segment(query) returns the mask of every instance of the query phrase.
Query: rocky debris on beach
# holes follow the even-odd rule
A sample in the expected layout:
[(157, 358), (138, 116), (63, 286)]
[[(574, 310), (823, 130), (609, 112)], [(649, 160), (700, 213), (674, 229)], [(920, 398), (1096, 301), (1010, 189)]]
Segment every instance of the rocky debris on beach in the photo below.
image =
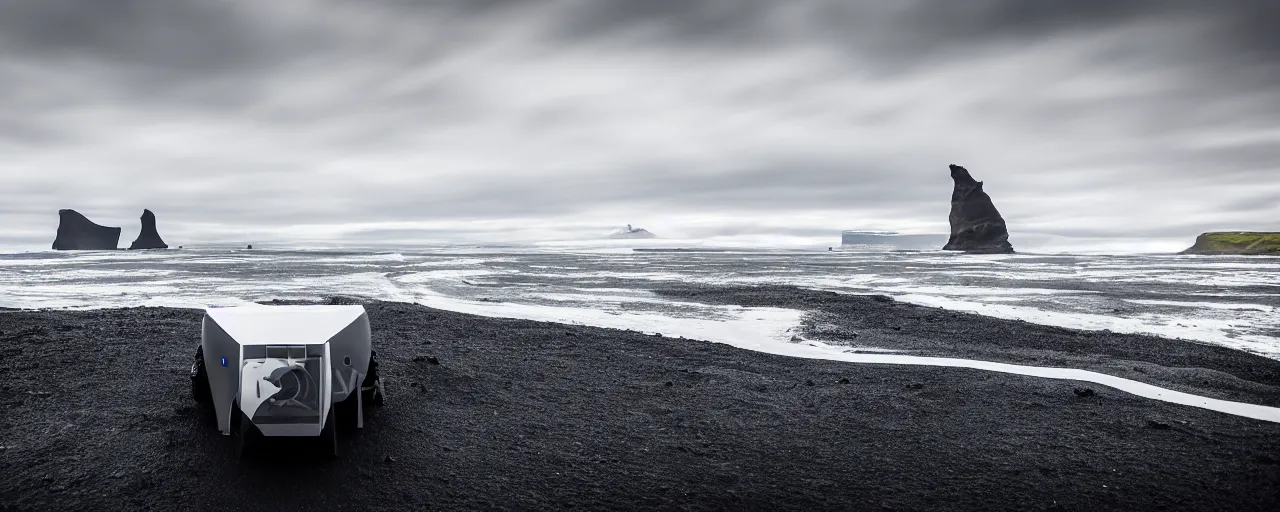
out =
[(656, 238), (656, 235), (642, 228), (634, 228), (629, 223), (625, 228), (614, 232), (609, 235), (608, 238), (613, 239), (647, 239)]
[(973, 253), (994, 254), (1015, 252), (1008, 239), (1009, 234), (1004, 220), (983, 188), (983, 182), (976, 181), (964, 167), (953, 164), (949, 166), (954, 184), (949, 221), (951, 228), (950, 238), (943, 249)]
[(157, 232), (155, 215), (148, 209), (144, 209), (141, 219), (141, 230), (138, 236), (129, 247), (130, 250), (147, 249), (167, 249), (168, 247)]
[(1095, 396), (1097, 394), (1090, 388), (1074, 388), (1073, 392), (1077, 397), (1082, 398), (1087, 398)]
[(1208, 232), (1198, 236), (1193, 246), (1185, 250), (1180, 254), (1221, 255), (1273, 255), (1280, 256), (1280, 232)]
[(101, 226), (91, 221), (81, 214), (71, 209), (61, 209), (59, 213), (59, 223), (55, 240), (52, 245), (53, 250), (117, 250), (121, 228)]

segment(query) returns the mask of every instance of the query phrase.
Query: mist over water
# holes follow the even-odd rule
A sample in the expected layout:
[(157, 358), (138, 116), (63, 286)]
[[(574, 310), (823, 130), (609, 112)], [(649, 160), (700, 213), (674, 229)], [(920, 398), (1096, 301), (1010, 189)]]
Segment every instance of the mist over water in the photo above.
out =
[(782, 284), (847, 293), (881, 293), (909, 302), (1058, 326), (1153, 334), (1226, 346), (1280, 359), (1280, 259), (1158, 255), (970, 255), (936, 252), (880, 252), (723, 250), (715, 252), (634, 252), (628, 247), (598, 246), (489, 247), (471, 246), (406, 250), (274, 250), (192, 249), (138, 252), (37, 252), (0, 254), (0, 308), (92, 308), (130, 306), (206, 307), (273, 299), (308, 299), (337, 295), (419, 303), (456, 311), (625, 328), (693, 337), (730, 329), (738, 337), (785, 341), (799, 321), (799, 312), (769, 308), (741, 308), (672, 301), (646, 290), (658, 284), (683, 283), (718, 285)]

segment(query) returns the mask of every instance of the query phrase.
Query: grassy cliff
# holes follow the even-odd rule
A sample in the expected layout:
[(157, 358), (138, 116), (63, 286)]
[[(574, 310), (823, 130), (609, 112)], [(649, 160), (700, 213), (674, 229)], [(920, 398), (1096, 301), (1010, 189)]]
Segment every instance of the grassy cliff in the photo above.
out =
[(1260, 254), (1280, 256), (1280, 232), (1211, 232), (1200, 235), (1193, 246), (1182, 253), (1186, 254)]

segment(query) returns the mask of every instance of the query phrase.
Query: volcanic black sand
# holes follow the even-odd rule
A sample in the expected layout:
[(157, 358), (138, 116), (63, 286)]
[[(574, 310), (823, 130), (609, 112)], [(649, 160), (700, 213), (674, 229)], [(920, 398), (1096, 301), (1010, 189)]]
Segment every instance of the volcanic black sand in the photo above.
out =
[[(865, 365), (774, 356), (712, 343), (598, 328), (480, 317), (397, 303), (368, 303), (390, 401), (373, 412), (364, 430), (343, 435), (338, 462), (322, 462), (297, 442), (240, 461), (189, 396), (188, 366), (199, 337), (200, 311), (162, 308), (0, 312), (0, 504), (15, 510), (154, 509), (326, 510), (427, 509), (796, 509), (800, 510), (917, 509), (1154, 509), (1275, 510), (1280, 504), (1280, 425), (1149, 400), (1095, 385), (960, 369)], [(1274, 405), (1280, 389), (1280, 362), (1180, 341), (1069, 331), (908, 306), (870, 297), (850, 297), (784, 288), (741, 289), (679, 288), (661, 293), (710, 302), (799, 307), (813, 312), (804, 336), (925, 353), (976, 354), (1039, 364), (1074, 362), (1213, 396)], [(1093, 396), (1078, 397), (1073, 389), (1093, 388)]]

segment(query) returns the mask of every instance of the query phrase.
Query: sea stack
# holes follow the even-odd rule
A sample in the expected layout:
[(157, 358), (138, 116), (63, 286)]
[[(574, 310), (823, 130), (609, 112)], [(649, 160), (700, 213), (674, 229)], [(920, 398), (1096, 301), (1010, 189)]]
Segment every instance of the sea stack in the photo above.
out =
[(53, 250), (117, 250), (121, 231), (120, 227), (105, 227), (94, 223), (76, 211), (69, 209), (61, 209), (59, 213), (59, 224), (55, 240), (52, 246)]
[(952, 234), (943, 249), (949, 250), (989, 254), (1015, 252), (1008, 239), (1006, 223), (982, 187), (983, 183), (975, 180), (964, 167), (953, 164), (949, 166), (954, 185), (949, 220)]
[(157, 232), (155, 216), (149, 209), (144, 209), (141, 219), (141, 232), (129, 248), (130, 250), (143, 249), (167, 249), (168, 247)]

